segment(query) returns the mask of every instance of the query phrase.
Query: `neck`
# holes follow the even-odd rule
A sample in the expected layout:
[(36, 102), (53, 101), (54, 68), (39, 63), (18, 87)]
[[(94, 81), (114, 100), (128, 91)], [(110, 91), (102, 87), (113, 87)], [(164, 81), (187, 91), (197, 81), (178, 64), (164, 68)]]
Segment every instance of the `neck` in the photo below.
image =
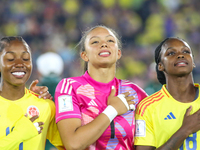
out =
[(196, 88), (195, 88), (193, 80), (192, 75), (188, 75), (190, 76), (179, 77), (175, 77), (177, 78), (170, 77), (170, 81), (169, 78), (165, 78), (167, 79), (166, 82), (167, 82), (166, 87), (168, 90), (168, 91), (172, 96), (172, 97), (178, 101), (187, 103), (188, 102), (192, 102), (194, 100), (196, 93)]
[(114, 69), (116, 68), (104, 68), (94, 69), (88, 68), (88, 74), (96, 81), (104, 83), (107, 83), (114, 79), (116, 70)]
[(0, 95), (6, 99), (11, 100), (17, 100), (23, 97), (25, 93), (25, 85), (21, 86), (8, 85), (4, 84), (3, 87), (1, 83), (0, 89), (1, 87)]

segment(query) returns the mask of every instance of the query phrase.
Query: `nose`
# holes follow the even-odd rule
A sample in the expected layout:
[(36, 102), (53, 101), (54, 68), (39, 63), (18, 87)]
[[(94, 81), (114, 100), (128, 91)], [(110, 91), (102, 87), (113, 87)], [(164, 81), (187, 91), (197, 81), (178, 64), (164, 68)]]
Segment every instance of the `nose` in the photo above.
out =
[(24, 65), (23, 61), (21, 59), (17, 59), (15, 62), (15, 66), (18, 68), (19, 67), (23, 67)]
[(106, 47), (107, 47), (107, 45), (104, 41), (104, 43), (102, 43), (101, 48)]
[(184, 58), (184, 55), (180, 54), (180, 56), (179, 54), (177, 58), (179, 58), (177, 59)]

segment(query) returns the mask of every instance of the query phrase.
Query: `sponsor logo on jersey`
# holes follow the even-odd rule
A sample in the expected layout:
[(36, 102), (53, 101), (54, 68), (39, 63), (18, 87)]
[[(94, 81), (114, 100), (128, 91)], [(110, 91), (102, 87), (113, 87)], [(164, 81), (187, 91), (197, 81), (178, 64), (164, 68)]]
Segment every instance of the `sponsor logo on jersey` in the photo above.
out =
[(73, 111), (72, 96), (68, 95), (61, 95), (63, 96), (59, 96), (58, 99), (59, 109), (59, 113), (69, 111)]
[(136, 132), (135, 136), (138, 137), (145, 137), (146, 135), (146, 125), (145, 120), (136, 120), (136, 131), (134, 132)]
[(32, 116), (31, 117), (38, 115), (39, 117), (39, 109), (35, 106), (32, 105), (27, 108), (27, 112), (28, 116)]
[(172, 112), (171, 112), (167, 115), (168, 116), (163, 119), (166, 120), (176, 119), (176, 118)]
[(94, 100), (92, 100), (87, 104), (90, 106), (98, 106)]

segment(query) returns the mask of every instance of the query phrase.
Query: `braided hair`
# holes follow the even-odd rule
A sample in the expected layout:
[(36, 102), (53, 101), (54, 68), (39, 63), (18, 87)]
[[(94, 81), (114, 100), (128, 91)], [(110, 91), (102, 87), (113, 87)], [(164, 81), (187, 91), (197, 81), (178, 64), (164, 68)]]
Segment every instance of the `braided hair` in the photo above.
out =
[(157, 47), (155, 50), (155, 58), (156, 66), (157, 78), (159, 82), (163, 85), (164, 84), (166, 84), (166, 79), (164, 74), (163, 71), (159, 71), (158, 69), (158, 65), (161, 60), (161, 58), (160, 53), (163, 45), (166, 41), (170, 39), (171, 38), (167, 38), (161, 42)]

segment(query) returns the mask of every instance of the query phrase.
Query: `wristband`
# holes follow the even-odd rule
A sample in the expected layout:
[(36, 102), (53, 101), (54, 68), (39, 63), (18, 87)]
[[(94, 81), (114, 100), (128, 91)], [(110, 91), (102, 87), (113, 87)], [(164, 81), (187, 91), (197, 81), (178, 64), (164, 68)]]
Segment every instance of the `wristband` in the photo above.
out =
[(120, 94), (116, 97), (119, 97), (124, 104), (126, 106), (128, 110), (130, 109), (126, 99), (125, 100), (125, 95), (124, 94)]
[(109, 118), (110, 122), (118, 115), (118, 113), (114, 107), (110, 105), (108, 105), (104, 111), (101, 113), (103, 113)]

